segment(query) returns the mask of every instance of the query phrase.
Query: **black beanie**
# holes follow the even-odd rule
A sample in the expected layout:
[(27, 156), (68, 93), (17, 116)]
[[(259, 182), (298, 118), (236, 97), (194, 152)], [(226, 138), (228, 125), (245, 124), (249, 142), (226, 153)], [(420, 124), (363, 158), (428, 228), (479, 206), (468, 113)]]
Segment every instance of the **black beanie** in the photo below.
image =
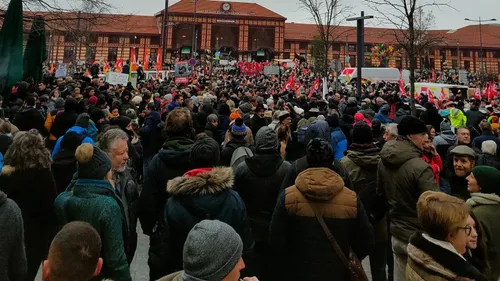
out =
[(102, 110), (98, 108), (94, 108), (90, 113), (90, 118), (95, 124), (99, 123), (97, 121), (101, 119), (106, 118), (106, 115), (103, 110)]
[(419, 119), (413, 116), (405, 116), (401, 121), (397, 127), (398, 129), (398, 135), (405, 136), (410, 135), (414, 135), (428, 132), (427, 128), (425, 123)]
[(89, 126), (90, 118), (89, 114), (85, 113), (83, 113), (79, 115), (76, 120), (75, 126), (79, 126), (85, 129), (87, 129)]
[(205, 168), (214, 167), (219, 165), (220, 157), (220, 147), (218, 143), (212, 138), (206, 135), (200, 135), (197, 139), (191, 149), (190, 156), (190, 162), (193, 168)]
[(330, 143), (324, 139), (318, 138), (314, 138), (316, 139), (311, 140), (307, 146), (307, 162), (311, 168), (318, 167), (327, 167), (331, 166), (334, 160), (334, 151)]
[(100, 149), (91, 145), (91, 144), (86, 143), (79, 146), (78, 147), (75, 153), (75, 157), (78, 163), (77, 170), (78, 176), (79, 178), (90, 179), (103, 180), (108, 172), (111, 170), (111, 161), (107, 155)]
[(354, 125), (353, 130), (352, 136), (353, 144), (372, 144), (373, 142), (373, 135), (372, 130), (370, 126), (364, 122), (359, 122)]
[(335, 128), (339, 127), (339, 119), (337, 115), (336, 114), (332, 114), (327, 117), (325, 121), (327, 122), (330, 128)]
[(119, 126), (121, 130), (126, 131), (127, 126), (131, 123), (132, 119), (126, 116), (118, 116), (118, 117), (110, 119), (110, 125), (115, 126), (113, 125)]

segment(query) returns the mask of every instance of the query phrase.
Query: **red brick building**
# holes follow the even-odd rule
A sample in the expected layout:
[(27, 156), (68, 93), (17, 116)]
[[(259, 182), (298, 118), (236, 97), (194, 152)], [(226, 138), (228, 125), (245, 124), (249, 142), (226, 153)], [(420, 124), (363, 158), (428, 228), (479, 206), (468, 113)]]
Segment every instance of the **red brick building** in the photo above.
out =
[[(219, 51), (224, 55), (229, 55), (240, 60), (265, 60), (294, 58), (296, 54), (310, 57), (309, 50), (310, 44), (317, 32), (315, 25), (290, 23), (286, 18), (255, 3), (228, 2), (207, 0), (182, 0), (168, 8), (165, 60), (182, 57), (187, 58), (191, 56), (193, 48), (202, 56), (208, 49), (213, 53)], [(64, 31), (63, 23), (57, 29), (49, 26), (47, 38), (50, 54), (49, 59), (54, 62), (68, 62), (75, 59), (92, 61), (106, 59), (112, 62), (120, 58), (129, 59), (131, 48), (136, 48), (137, 57), (141, 62), (146, 51), (155, 59), (162, 46), (162, 33), (164, 10), (152, 16), (122, 15), (99, 15), (84, 35), (79, 33), (75, 39), (75, 32)], [(427, 67), (439, 70), (445, 61), (448, 68), (456, 69), (460, 67), (473, 71), (480, 71), (480, 45), (479, 26), (471, 25), (455, 30), (436, 30), (430, 31), (443, 39), (441, 44), (426, 51), (426, 55), (418, 60), (418, 67)], [(483, 25), (483, 52), (486, 72), (500, 73), (500, 25)], [(356, 31), (354, 27), (342, 26), (337, 29), (336, 33), (340, 34), (328, 55), (328, 59), (339, 59), (342, 63), (349, 55), (351, 64), (355, 67), (356, 57)], [(390, 44), (394, 39), (388, 29), (378, 28), (365, 28), (365, 52), (369, 52), (374, 45), (379, 43)], [(390, 65), (396, 67), (408, 67), (408, 60), (402, 52), (391, 59)], [(373, 61), (366, 54), (365, 65), (371, 65)], [(41, 15), (45, 17), (51, 17), (47, 14)]]

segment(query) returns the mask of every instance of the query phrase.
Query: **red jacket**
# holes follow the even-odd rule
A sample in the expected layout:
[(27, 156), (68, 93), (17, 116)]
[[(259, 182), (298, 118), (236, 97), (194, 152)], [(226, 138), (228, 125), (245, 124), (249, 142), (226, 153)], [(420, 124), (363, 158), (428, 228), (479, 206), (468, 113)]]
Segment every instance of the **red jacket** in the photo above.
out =
[(439, 187), (440, 181), (440, 172), (441, 172), (443, 168), (443, 164), (440, 156), (438, 153), (435, 157), (431, 154), (423, 154), (422, 159), (423, 160), (427, 163), (429, 164), (432, 169), (436, 179), (436, 181)]

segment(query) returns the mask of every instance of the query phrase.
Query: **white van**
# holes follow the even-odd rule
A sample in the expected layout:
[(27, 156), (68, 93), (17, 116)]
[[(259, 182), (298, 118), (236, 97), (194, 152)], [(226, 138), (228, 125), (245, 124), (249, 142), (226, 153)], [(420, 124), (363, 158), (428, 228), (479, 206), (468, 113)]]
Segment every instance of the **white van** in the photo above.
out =
[[(382, 68), (362, 67), (362, 79), (374, 82), (382, 81), (395, 83), (399, 82), (401, 74), (398, 68)], [(342, 72), (338, 78), (341, 83), (345, 84), (347, 81), (347, 76), (349, 75), (351, 81), (357, 79), (357, 68), (345, 68)], [(409, 83), (409, 77), (410, 73), (409, 70), (403, 70), (402, 75), (404, 83)]]
[[(436, 98), (442, 100), (450, 98), (450, 94), (456, 95), (460, 91), (462, 93), (462, 97), (466, 99), (469, 88), (467, 86), (459, 85), (448, 84), (428, 83), (415, 83), (415, 94), (420, 96), (420, 93), (428, 94), (431, 93)], [(406, 87), (408, 90), (411, 84), (407, 84)]]

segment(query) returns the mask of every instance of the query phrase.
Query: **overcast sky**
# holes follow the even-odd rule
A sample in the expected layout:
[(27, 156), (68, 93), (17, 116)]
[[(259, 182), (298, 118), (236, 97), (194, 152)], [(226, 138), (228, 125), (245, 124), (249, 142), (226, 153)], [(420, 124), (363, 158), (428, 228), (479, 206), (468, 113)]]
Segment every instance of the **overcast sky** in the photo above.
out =
[[(455, 29), (470, 24), (463, 19), (467, 17), (476, 19), (480, 16), (485, 19), (489, 19), (494, 18), (498, 14), (499, 0), (449, 0), (454, 9), (449, 8), (433, 9), (436, 20), (434, 29)], [(287, 18), (287, 22), (301, 22), (305, 23), (312, 22), (312, 20), (306, 11), (302, 10), (299, 5), (297, 0), (264, 0), (242, 1), (233, 1), (229, 0), (226, 2), (252, 2), (257, 3)], [(164, 2), (160, 0), (108, 0), (116, 7), (120, 13), (129, 13), (145, 15), (152, 15), (164, 8)], [(365, 5), (363, 0), (342, 0), (349, 5), (354, 6), (354, 12), (357, 14), (364, 10), (366, 14), (371, 13), (375, 16), (378, 16)], [(381, 20), (374, 19), (369, 25), (374, 26), (380, 26)], [(171, 5), (180, 0), (169, 0)]]

